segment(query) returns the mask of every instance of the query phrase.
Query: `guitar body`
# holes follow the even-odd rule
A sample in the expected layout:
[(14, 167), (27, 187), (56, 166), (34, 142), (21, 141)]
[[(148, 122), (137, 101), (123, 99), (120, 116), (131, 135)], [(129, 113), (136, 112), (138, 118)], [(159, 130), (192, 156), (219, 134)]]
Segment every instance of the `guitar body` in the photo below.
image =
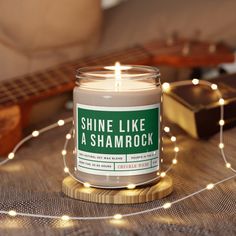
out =
[(22, 132), (21, 111), (20, 107), (16, 105), (12, 106), (3, 108), (0, 108), (0, 154), (3, 155), (7, 155), (14, 147), (19, 141), (20, 140), (22, 136)]

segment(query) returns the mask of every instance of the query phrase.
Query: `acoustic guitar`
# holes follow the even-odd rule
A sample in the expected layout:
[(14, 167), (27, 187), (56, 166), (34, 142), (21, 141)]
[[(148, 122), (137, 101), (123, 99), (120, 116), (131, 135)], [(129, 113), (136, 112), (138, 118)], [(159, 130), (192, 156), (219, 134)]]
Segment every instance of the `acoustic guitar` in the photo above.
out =
[(22, 128), (27, 125), (29, 118), (30, 111), (34, 103), (55, 95), (57, 95), (72, 90), (74, 86), (75, 71), (80, 67), (96, 65), (110, 65), (117, 61), (123, 64), (163, 65), (178, 67), (202, 67), (215, 66), (221, 63), (234, 62), (234, 56), (233, 52), (228, 46), (221, 43), (212, 43), (181, 39), (175, 40), (171, 39), (164, 41), (154, 41), (141, 45), (137, 45), (131, 48), (99, 55), (92, 56), (65, 63), (53, 68), (5, 81), (0, 82), (0, 155), (4, 155), (8, 154), (22, 137)]

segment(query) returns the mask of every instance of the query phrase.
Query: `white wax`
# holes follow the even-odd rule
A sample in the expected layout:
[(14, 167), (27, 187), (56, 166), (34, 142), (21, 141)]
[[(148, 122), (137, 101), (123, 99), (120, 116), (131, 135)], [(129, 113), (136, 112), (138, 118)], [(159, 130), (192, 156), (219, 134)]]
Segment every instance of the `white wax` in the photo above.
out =
[(156, 88), (153, 84), (143, 81), (133, 80), (128, 78), (126, 79), (117, 80), (115, 79), (113, 80), (109, 79), (93, 81), (84, 84), (83, 89), (98, 91), (99, 90), (114, 92), (124, 92), (132, 90), (133, 91), (139, 91), (155, 89)]

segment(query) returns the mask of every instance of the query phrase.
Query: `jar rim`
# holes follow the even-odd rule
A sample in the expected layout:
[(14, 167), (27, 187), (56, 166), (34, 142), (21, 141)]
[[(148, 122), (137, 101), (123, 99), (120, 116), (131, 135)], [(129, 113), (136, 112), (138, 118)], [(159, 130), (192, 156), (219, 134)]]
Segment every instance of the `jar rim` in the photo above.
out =
[[(157, 78), (161, 75), (159, 69), (153, 66), (133, 65), (120, 65), (122, 79), (133, 79), (131, 80), (151, 79)], [(105, 79), (114, 79), (115, 71), (115, 67), (114, 65), (112, 66), (91, 66), (79, 68), (76, 72), (76, 79), (80, 80), (83, 79), (94, 79), (98, 80)]]

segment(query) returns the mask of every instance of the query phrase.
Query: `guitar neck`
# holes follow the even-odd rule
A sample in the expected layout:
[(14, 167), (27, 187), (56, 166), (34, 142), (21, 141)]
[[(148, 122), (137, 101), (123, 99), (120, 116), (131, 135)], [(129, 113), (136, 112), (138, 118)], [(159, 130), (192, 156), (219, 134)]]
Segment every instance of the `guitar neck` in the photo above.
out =
[(231, 49), (227, 45), (195, 41), (185, 40), (166, 41), (160, 40), (141, 45), (138, 45), (134, 47), (119, 51), (85, 58), (62, 64), (56, 67), (48, 69), (43, 72), (39, 72), (13, 79), (9, 81), (0, 82), (0, 107), (15, 104), (21, 104), (29, 101), (33, 102), (74, 89), (75, 70), (81, 67), (101, 65), (112, 65), (117, 61), (121, 62), (121, 64), (168, 65), (178, 67), (215, 66), (221, 63), (232, 62), (234, 61), (234, 55)]
[(75, 61), (63, 64), (53, 68), (48, 69), (43, 72), (39, 72), (17, 78), (7, 81), (0, 82), (0, 106), (9, 106), (9, 105), (26, 103), (27, 101), (34, 102), (41, 100), (47, 97), (55, 95), (68, 91), (72, 90), (74, 86), (75, 76), (75, 72), (78, 68), (87, 66), (106, 65), (110, 65), (115, 63), (113, 62), (119, 61), (123, 64), (147, 64), (150, 62), (151, 56), (141, 45), (121, 51), (117, 52), (109, 53), (105, 55), (92, 57), (88, 57)]

